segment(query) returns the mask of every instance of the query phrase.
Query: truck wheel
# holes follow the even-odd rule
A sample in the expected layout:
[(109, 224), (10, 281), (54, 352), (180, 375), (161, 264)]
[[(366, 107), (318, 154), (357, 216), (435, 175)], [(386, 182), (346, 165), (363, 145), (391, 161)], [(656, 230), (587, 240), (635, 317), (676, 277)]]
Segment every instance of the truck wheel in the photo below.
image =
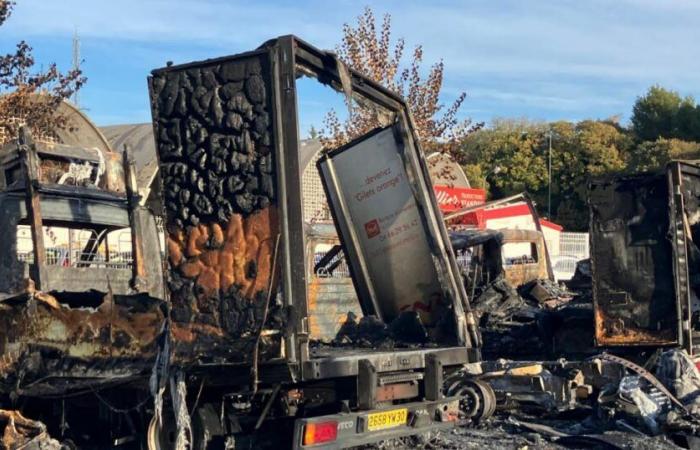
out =
[(192, 417), (192, 450), (228, 450), (232, 447), (226, 445), (226, 439), (224, 430), (219, 417), (213, 404), (207, 403), (196, 410)]
[[(148, 450), (171, 450), (175, 448), (178, 430), (176, 424), (174, 414), (171, 409), (166, 406), (162, 412), (162, 422), (159, 426), (155, 415), (151, 420), (147, 432), (147, 446)], [(188, 442), (192, 442), (191, 436), (187, 437)], [(190, 444), (187, 450), (193, 449)]]
[(496, 409), (497, 403), (494, 391), (488, 383), (480, 380), (468, 379), (463, 378), (454, 381), (447, 390), (447, 396), (457, 396), (462, 397), (460, 401), (460, 409), (466, 417), (477, 423), (492, 416)]

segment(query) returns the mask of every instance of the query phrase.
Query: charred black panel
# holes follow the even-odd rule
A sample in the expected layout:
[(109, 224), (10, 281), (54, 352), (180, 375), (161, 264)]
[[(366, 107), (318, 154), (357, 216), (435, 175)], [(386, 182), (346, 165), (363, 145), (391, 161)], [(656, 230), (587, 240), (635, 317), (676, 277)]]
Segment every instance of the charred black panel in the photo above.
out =
[(669, 235), (669, 202), (668, 183), (665, 175), (644, 175), (592, 182), (590, 186), (589, 198), (591, 211), (591, 256), (593, 275), (593, 289), (596, 323), (596, 339), (598, 345), (646, 345), (669, 344), (677, 341), (677, 312), (673, 265), (673, 250)]
[(271, 70), (267, 51), (156, 70), (151, 80), (152, 106), (161, 177), (168, 246), (168, 285), (172, 307), (173, 333), (176, 349), (189, 349), (189, 357), (208, 360), (245, 361), (250, 355), (250, 344), (260, 327), (271, 278), (273, 254), (278, 227), (276, 212), (271, 96)]
[(687, 239), (688, 257), (689, 262), (688, 266), (690, 279), (690, 286), (694, 289), (696, 296), (700, 297), (700, 264), (700, 171), (696, 166), (692, 169), (686, 165), (685, 170), (682, 175), (681, 186), (681, 192), (683, 196), (685, 213), (686, 219), (690, 233), (689, 239)]
[(265, 208), (275, 201), (271, 146), (272, 137), (268, 88), (270, 84), (269, 71), (264, 58), (250, 58), (243, 61), (229, 61), (218, 64), (155, 73), (152, 82), (154, 108), (158, 113), (156, 125), (158, 147), (168, 225), (181, 229), (201, 223), (226, 222), (233, 213), (248, 215), (257, 210)]

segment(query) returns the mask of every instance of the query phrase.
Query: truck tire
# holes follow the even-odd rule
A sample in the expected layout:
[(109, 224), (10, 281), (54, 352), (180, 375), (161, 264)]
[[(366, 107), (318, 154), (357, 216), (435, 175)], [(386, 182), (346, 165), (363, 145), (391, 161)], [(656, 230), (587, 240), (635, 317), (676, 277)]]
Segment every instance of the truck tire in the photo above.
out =
[(220, 418), (213, 404), (207, 403), (196, 410), (192, 417), (192, 450), (229, 450), (231, 444), (226, 445), (226, 438), (224, 429), (221, 423)]

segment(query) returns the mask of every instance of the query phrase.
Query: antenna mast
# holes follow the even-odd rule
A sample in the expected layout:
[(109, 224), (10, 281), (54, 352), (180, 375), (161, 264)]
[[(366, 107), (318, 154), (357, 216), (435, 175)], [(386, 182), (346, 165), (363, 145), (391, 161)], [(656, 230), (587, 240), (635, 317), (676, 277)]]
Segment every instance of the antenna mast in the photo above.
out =
[[(72, 66), (73, 70), (80, 70), (80, 41), (76, 26), (74, 33), (72, 43)], [(79, 108), (79, 100), (78, 91), (76, 90), (73, 95), (72, 101), (77, 108)]]

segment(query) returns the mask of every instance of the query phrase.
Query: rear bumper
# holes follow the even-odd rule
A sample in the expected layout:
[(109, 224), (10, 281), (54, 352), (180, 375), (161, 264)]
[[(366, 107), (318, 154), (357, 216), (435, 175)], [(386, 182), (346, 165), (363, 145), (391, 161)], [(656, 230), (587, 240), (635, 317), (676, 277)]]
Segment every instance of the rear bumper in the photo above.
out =
[[(317, 450), (338, 449), (368, 444), (388, 439), (396, 438), (424, 433), (430, 431), (453, 428), (457, 425), (459, 404), (458, 397), (451, 397), (433, 401), (425, 401), (396, 405), (386, 408), (357, 412), (345, 413), (300, 419), (295, 422), (293, 448), (295, 450), (310, 449)], [(330, 442), (308, 445), (304, 445), (303, 439), (306, 425), (320, 422), (337, 421), (337, 438)], [(368, 431), (368, 415), (376, 413), (395, 410), (404, 408), (408, 410), (406, 424), (382, 430)]]

